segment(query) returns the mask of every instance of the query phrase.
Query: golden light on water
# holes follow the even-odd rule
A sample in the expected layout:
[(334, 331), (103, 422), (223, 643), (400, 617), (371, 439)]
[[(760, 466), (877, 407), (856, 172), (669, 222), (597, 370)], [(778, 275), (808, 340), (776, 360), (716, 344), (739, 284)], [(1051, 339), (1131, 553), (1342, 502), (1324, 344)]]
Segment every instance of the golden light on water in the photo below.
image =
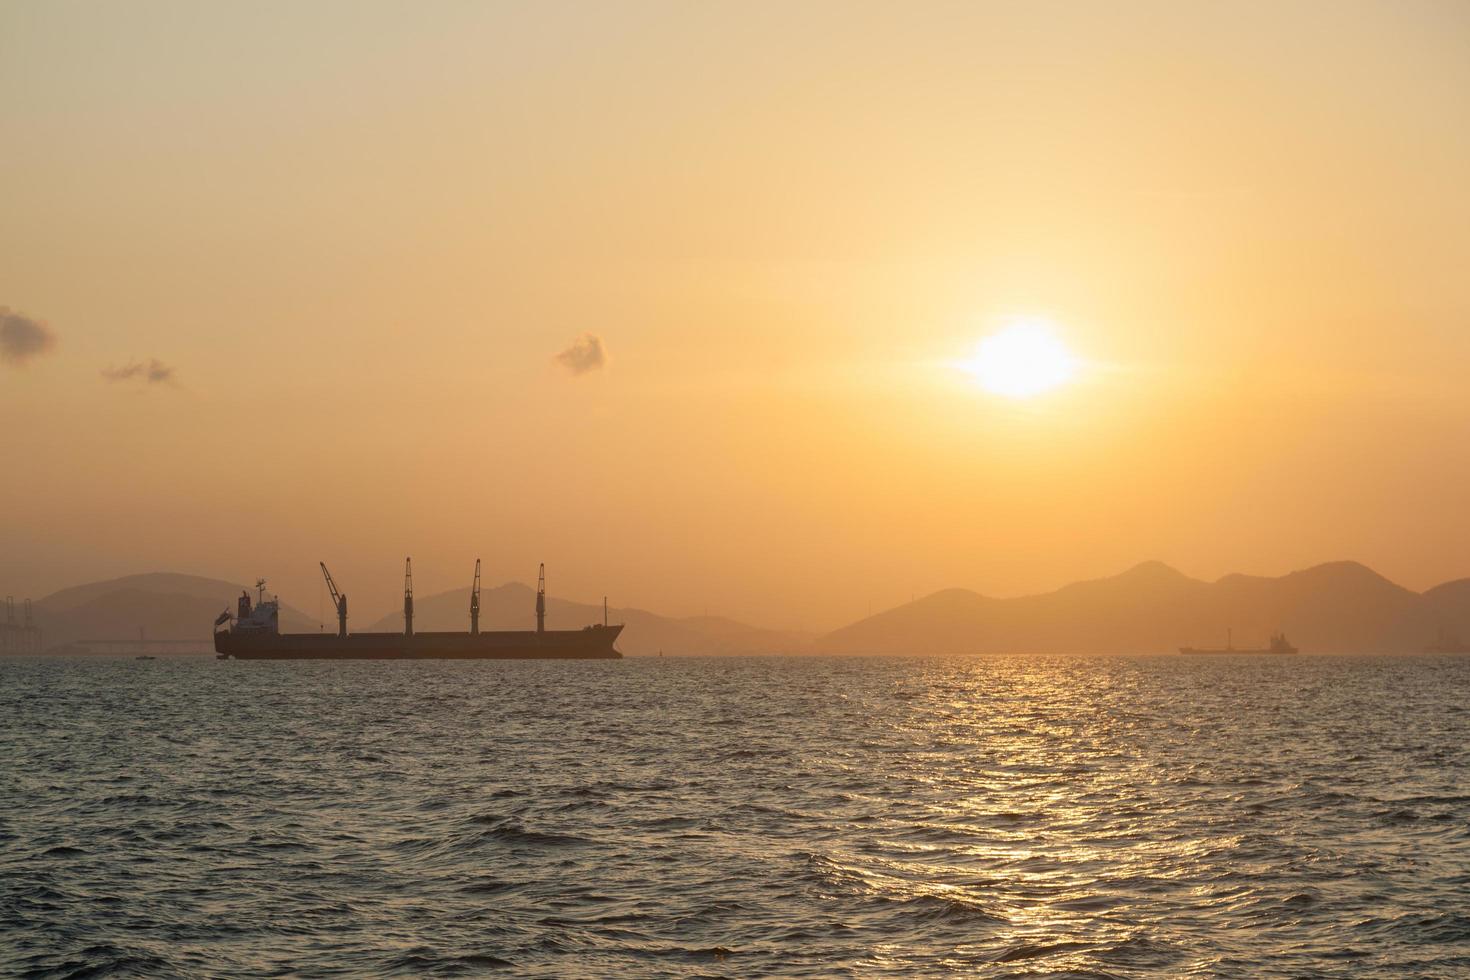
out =
[(1027, 319), (1010, 321), (1005, 327), (980, 341), (972, 357), (958, 364), (985, 390), (993, 394), (1013, 398), (1030, 398), (1055, 389), (1075, 379), (1079, 366), (1078, 360), (1062, 340), (1053, 326), (1044, 319)]

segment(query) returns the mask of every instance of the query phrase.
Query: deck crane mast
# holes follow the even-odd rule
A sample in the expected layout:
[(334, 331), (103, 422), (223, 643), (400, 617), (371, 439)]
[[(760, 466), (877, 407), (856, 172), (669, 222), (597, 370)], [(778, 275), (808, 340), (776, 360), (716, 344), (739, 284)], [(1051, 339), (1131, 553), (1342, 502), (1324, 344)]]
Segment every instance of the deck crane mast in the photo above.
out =
[(338, 617), (338, 638), (345, 638), (347, 634), (347, 621), (348, 615), (347, 596), (339, 591), (329, 571), (323, 562), (319, 562), (327, 586)]
[(404, 632), (406, 637), (413, 637), (413, 588), (411, 566), (411, 558), (406, 558), (405, 569), (404, 604)]
[(481, 598), (481, 560), (476, 559), (470, 604), (470, 629), (471, 635), (478, 635)]
[(535, 608), (536, 616), (536, 630), (538, 635), (544, 633), (545, 607), (545, 582), (544, 563), (541, 563), (538, 576), (538, 583)]

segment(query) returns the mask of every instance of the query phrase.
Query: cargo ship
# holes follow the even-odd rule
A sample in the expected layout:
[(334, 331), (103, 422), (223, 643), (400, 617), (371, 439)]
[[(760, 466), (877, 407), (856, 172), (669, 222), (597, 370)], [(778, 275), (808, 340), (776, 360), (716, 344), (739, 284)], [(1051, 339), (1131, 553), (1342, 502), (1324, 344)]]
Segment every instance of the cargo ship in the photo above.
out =
[(257, 580), (255, 599), (243, 591), (233, 615), (227, 608), (214, 624), (214, 646), (218, 659), (254, 660), (356, 659), (619, 659), (623, 656), (613, 646), (624, 626), (607, 624), (604, 600), (604, 622), (573, 630), (546, 630), (545, 625), (545, 567), (540, 568), (535, 603), (535, 630), (480, 630), (480, 563), (477, 559), (469, 603), (469, 632), (416, 632), (414, 628), (412, 572), (410, 559), (405, 566), (404, 625), (402, 632), (348, 632), (347, 596), (339, 591), (324, 563), (321, 568), (337, 614), (337, 633), (281, 633), (279, 629), (279, 597), (266, 598), (265, 579)]
[(1459, 634), (1441, 629), (1435, 642), (1423, 648), (1426, 654), (1463, 654), (1470, 653), (1470, 644), (1460, 638)]
[(1233, 648), (1233, 631), (1227, 631), (1227, 646), (1223, 648), (1206, 648), (1180, 647), (1180, 653), (1187, 655), (1287, 655), (1300, 653), (1298, 649), (1289, 642), (1283, 632), (1278, 632), (1271, 635), (1268, 648)]

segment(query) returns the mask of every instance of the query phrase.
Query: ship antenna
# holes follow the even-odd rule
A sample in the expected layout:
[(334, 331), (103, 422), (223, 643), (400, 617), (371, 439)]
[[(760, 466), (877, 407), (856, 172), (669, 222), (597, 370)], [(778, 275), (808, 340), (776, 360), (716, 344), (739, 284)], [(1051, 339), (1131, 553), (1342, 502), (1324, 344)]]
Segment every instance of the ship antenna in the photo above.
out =
[(479, 631), (480, 598), (481, 594), (481, 560), (476, 559), (470, 604), (470, 611), (471, 635), (478, 635)]

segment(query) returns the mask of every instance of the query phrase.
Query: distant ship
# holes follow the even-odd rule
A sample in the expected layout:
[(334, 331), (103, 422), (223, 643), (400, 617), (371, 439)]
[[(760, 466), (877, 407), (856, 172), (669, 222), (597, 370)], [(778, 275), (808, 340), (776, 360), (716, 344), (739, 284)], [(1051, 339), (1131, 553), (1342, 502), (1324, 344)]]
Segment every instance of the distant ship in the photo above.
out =
[(337, 634), (292, 634), (279, 632), (279, 598), (266, 598), (264, 579), (257, 580), (257, 597), (253, 603), (249, 592), (242, 592), (233, 616), (228, 609), (215, 620), (214, 645), (218, 659), (319, 659), (619, 659), (623, 656), (613, 646), (624, 626), (607, 624), (604, 601), (604, 622), (574, 630), (545, 630), (545, 570), (541, 565), (535, 603), (536, 629), (483, 631), (479, 630), (480, 599), (480, 563), (477, 559), (469, 605), (470, 632), (414, 632), (411, 560), (406, 563), (403, 632), (348, 633), (346, 595), (340, 592), (323, 562), (321, 568), (338, 616)]
[(1461, 639), (1458, 634), (1441, 630), (1438, 635), (1436, 642), (1425, 647), (1424, 652), (1430, 654), (1463, 654), (1470, 653), (1470, 644)]
[(1206, 648), (1180, 647), (1180, 653), (1187, 655), (1263, 655), (1272, 654), (1283, 655), (1296, 654), (1300, 651), (1288, 641), (1284, 633), (1278, 632), (1271, 635), (1268, 648), (1233, 648), (1233, 631), (1227, 631), (1227, 648)]

